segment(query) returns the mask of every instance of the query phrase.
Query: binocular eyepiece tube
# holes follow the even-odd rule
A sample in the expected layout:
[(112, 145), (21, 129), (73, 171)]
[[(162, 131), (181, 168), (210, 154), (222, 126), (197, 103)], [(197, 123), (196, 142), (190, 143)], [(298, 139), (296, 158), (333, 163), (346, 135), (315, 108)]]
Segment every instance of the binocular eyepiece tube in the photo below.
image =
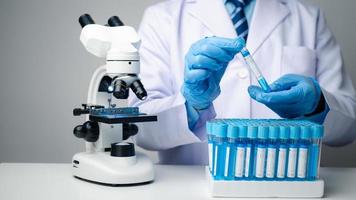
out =
[(124, 24), (120, 19), (118, 16), (113, 16), (108, 19), (108, 24), (110, 27), (123, 26), (124, 26)]
[(84, 14), (79, 17), (79, 22), (82, 28), (84, 28), (86, 25), (91, 24), (95, 24), (94, 20), (92, 18), (89, 14)]
[[(82, 28), (89, 24), (95, 24), (95, 23), (92, 17), (88, 14), (84, 14), (79, 17), (79, 22)], [(124, 24), (120, 19), (118, 16), (113, 16), (109, 18), (107, 23), (110, 27), (123, 26), (124, 26)]]

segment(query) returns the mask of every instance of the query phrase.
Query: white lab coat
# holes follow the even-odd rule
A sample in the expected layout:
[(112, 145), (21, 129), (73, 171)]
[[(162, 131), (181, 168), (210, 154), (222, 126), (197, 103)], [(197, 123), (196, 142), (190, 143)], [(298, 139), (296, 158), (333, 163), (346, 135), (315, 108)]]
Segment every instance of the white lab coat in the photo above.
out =
[[(136, 138), (138, 145), (150, 150), (159, 150), (161, 163), (202, 164), (207, 163), (207, 147), (205, 130), (204, 126), (193, 133), (188, 129), (185, 100), (180, 91), (183, 83), (184, 67), (184, 57), (192, 44), (205, 36), (217, 36), (231, 38), (236, 38), (236, 33), (222, 0), (171, 0), (149, 7), (146, 11), (139, 31), (142, 41), (140, 52), (141, 56), (141, 79), (148, 92), (148, 99), (140, 103), (132, 94), (129, 100), (130, 105), (137, 106), (144, 112), (158, 115), (158, 123), (145, 123)], [(269, 83), (288, 73), (292, 73), (315, 77), (319, 82), (330, 110), (325, 121), (325, 137), (324, 142), (331, 145), (338, 145), (348, 143), (354, 139), (356, 130), (351, 130), (354, 123), (356, 111), (356, 102), (355, 93), (351, 80), (345, 71), (340, 48), (328, 27), (324, 17), (319, 8), (306, 2), (297, 0), (257, 0), (249, 27), (247, 46)], [(221, 95), (213, 102), (213, 106), (205, 114), (206, 118), (279, 118), (276, 114), (265, 106), (251, 99), (247, 91), (248, 86), (257, 83), (246, 67), (239, 54), (230, 63), (221, 81)]]

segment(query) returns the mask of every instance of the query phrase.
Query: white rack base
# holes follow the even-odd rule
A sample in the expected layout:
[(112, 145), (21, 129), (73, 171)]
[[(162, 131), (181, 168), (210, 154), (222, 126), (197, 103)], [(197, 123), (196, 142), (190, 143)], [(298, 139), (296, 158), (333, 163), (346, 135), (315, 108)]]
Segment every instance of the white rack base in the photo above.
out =
[(273, 197), (286, 198), (319, 198), (323, 197), (324, 191), (324, 180), (308, 181), (234, 181), (214, 180), (210, 173), (208, 168), (206, 168), (206, 173), (209, 184), (211, 195), (213, 197), (266, 197), (275, 198)]

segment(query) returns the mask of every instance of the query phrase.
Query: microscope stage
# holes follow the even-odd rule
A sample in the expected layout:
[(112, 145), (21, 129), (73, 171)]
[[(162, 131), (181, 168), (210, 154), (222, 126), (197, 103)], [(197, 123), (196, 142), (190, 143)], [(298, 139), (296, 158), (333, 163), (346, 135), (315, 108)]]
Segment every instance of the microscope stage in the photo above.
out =
[(110, 124), (127, 123), (147, 122), (157, 121), (157, 116), (151, 115), (140, 114), (136, 115), (122, 114), (116, 114), (112, 115), (89, 115), (89, 119), (92, 121), (93, 121)]
[(93, 106), (93, 105), (89, 106), (85, 104), (84, 108), (85, 109), (76, 108), (73, 112), (78, 112), (86, 114), (89, 114), (89, 118), (91, 121), (104, 123), (108, 124), (129, 123), (146, 122), (150, 122), (157, 121), (157, 116), (153, 115), (148, 115), (144, 113), (140, 113), (138, 107), (132, 107), (110, 108), (105, 108), (102, 106), (97, 105)]

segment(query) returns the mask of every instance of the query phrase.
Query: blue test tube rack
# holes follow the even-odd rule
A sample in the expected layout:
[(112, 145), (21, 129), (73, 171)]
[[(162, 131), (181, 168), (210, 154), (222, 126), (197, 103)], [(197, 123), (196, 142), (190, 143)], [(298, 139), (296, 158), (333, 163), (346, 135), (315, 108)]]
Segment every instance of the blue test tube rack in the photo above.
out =
[[(212, 187), (213, 196), (228, 197), (318, 197), (323, 195), (324, 182), (319, 177), (319, 170), (321, 142), (323, 135), (323, 126), (319, 124), (304, 120), (272, 119), (215, 119), (207, 122), (207, 127), (209, 150), (209, 163), (208, 172), (210, 181), (212, 186), (216, 186), (215, 191)], [(249, 193), (247, 188), (250, 187), (260, 191)], [(256, 187), (265, 187), (270, 189), (262, 191)], [(298, 187), (308, 187), (309, 190), (305, 189), (298, 189)], [(236, 185), (237, 189), (231, 189), (231, 185)], [(314, 191), (309, 189), (315, 187)], [(246, 188), (242, 192), (241, 188)]]

